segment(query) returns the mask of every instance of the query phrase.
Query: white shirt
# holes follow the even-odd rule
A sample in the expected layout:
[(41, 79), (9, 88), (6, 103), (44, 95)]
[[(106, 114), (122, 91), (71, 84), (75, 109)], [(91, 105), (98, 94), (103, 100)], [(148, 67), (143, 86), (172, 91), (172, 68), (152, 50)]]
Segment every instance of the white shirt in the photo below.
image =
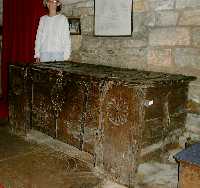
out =
[(35, 43), (35, 53), (34, 58), (40, 58), (40, 53), (45, 52), (55, 52), (55, 53), (59, 52), (63, 52), (64, 54), (64, 60), (65, 60), (69, 59), (71, 52), (71, 42), (69, 28), (68, 19), (63, 15), (59, 14), (51, 17), (47, 15), (41, 17), (40, 20), (37, 32)]

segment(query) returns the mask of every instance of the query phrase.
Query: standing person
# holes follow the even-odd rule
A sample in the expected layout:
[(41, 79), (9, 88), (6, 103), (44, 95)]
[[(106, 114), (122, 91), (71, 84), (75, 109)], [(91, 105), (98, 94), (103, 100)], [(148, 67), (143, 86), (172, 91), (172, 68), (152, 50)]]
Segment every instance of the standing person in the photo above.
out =
[(68, 19), (63, 15), (59, 13), (61, 9), (62, 4), (61, 4), (60, 0), (44, 0), (44, 4), (48, 9), (48, 14), (41, 17), (39, 23), (39, 25), (37, 31), (35, 43), (35, 53), (34, 58), (36, 59), (36, 63), (42, 62), (61, 61), (68, 60), (70, 56), (71, 50), (71, 42), (69, 28)]

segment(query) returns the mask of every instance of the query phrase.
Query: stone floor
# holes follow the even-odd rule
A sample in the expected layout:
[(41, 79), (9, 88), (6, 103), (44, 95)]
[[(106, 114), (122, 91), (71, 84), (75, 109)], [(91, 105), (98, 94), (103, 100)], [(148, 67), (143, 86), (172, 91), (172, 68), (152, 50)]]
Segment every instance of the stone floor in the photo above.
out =
[(29, 143), (18, 137), (8, 133), (7, 129), (1, 126), (0, 129), (0, 188), (2, 184), (6, 188), (90, 188), (97, 187), (101, 184), (101, 180), (94, 175), (94, 174), (86, 164), (78, 160), (61, 153), (62, 152), (57, 152), (45, 146)]
[[(93, 169), (90, 157), (81, 153), (75, 151), (65, 144), (45, 135), (32, 131), (26, 136), (26, 140), (15, 135), (11, 135), (6, 126), (0, 125), (0, 188), (19, 188), (125, 188), (125, 187), (107, 180), (101, 176), (97, 176), (97, 172)], [(173, 162), (168, 164), (164, 164), (150, 161), (152, 162), (141, 164), (138, 169), (138, 175), (140, 182), (136, 188), (177, 188), (178, 172), (177, 164)], [(37, 144), (33, 141), (37, 139)]]

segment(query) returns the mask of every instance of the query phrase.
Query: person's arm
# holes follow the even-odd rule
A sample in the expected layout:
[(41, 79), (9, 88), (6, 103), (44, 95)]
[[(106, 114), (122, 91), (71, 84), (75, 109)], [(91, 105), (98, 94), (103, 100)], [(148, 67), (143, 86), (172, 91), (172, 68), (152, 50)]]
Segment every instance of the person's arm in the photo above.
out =
[(68, 20), (66, 17), (65, 20), (63, 28), (63, 38), (62, 36), (63, 40), (64, 56), (64, 60), (68, 60), (71, 54), (71, 39), (70, 35), (69, 26)]
[(39, 23), (36, 36), (35, 45), (35, 50), (34, 59), (35, 57), (37, 64), (40, 60), (40, 54), (41, 40), (42, 34), (43, 24), (43, 20), (41, 16)]

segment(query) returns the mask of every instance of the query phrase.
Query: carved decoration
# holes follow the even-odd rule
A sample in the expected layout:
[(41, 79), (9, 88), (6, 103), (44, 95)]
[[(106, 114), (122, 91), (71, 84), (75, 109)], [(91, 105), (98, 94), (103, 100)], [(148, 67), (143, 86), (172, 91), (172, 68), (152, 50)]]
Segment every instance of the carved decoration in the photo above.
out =
[(58, 120), (59, 114), (61, 111), (64, 103), (63, 88), (63, 72), (61, 71), (59, 71), (57, 76), (58, 76), (56, 80), (56, 84), (53, 87), (51, 91), (51, 101), (53, 105), (53, 107), (55, 118), (55, 125), (56, 123), (55, 127), (56, 131), (55, 129), (55, 136), (57, 139), (58, 135)]
[(98, 87), (99, 95), (99, 115), (98, 128), (96, 134), (95, 144), (94, 151), (94, 165), (100, 167), (98, 168), (104, 169), (104, 162), (103, 149), (104, 131), (103, 108), (103, 103), (105, 99), (106, 95), (111, 87), (113, 86), (113, 81), (101, 80), (99, 84), (99, 89)]
[(35, 118), (40, 121), (40, 125), (44, 126), (43, 127), (47, 126), (51, 123), (51, 119), (53, 118), (49, 117), (50, 113), (49, 113), (51, 110), (51, 105), (47, 105), (49, 104), (46, 102), (45, 96), (41, 95), (40, 96), (40, 100), (39, 104), (33, 106), (33, 113)]
[(129, 107), (127, 101), (126, 101), (121, 97), (119, 98), (112, 98), (108, 103), (106, 109), (107, 107), (107, 113), (109, 118), (108, 118), (110, 122), (113, 122), (111, 123), (117, 126), (121, 126), (127, 123), (128, 119), (128, 113)]
[(62, 71), (59, 71), (58, 74), (58, 78), (56, 79), (56, 83), (51, 90), (51, 101), (53, 105), (53, 109), (56, 117), (57, 119), (58, 117), (59, 112), (61, 112), (63, 104), (64, 104), (63, 88), (63, 76)]

